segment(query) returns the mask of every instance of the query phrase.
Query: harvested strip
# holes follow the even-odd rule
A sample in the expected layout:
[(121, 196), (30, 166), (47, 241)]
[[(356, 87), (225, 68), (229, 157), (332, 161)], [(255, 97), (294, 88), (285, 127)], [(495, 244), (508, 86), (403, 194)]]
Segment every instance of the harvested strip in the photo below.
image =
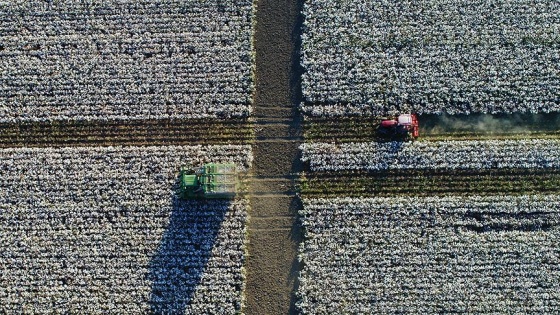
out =
[(560, 240), (560, 196), (554, 195), (521, 196), (467, 197), (439, 197), (417, 198), (413, 197), (306, 199), (301, 213), (305, 239), (299, 255), (303, 268), (300, 274), (300, 285), (298, 289), (298, 308), (302, 314), (323, 314), (327, 313), (348, 314), (390, 314), (406, 312), (411, 314), (458, 313), (557, 313), (560, 309), (560, 272), (557, 245)]
[(482, 170), (455, 170), (451, 172), (444, 170), (401, 170), (374, 172), (356, 171), (318, 172), (308, 173), (302, 181), (300, 191), (303, 196), (308, 198), (345, 196), (354, 197), (385, 196), (403, 195), (408, 196), (459, 195), (499, 195), (503, 194), (514, 195), (537, 193), (554, 193), (560, 190), (560, 169), (484, 169)]
[(232, 314), (241, 311), (243, 300), (244, 276), (243, 272), (248, 202), (242, 199), (230, 201), (183, 201), (176, 198), (178, 172), (181, 165), (209, 162), (234, 162), (244, 171), (252, 164), (251, 146), (163, 146), (157, 147), (13, 148), (0, 150), (0, 257), (3, 272), (0, 278), (0, 304), (7, 313), (30, 313), (53, 310), (65, 313), (219, 313)]
[(560, 140), (536, 139), (528, 140), (486, 140), (440, 141), (392, 142), (380, 143), (376, 142), (335, 144), (323, 143), (306, 143), (301, 146), (302, 152), (302, 160), (309, 163), (311, 171), (369, 170), (412, 169), (480, 169), (503, 168), (560, 168)]
[(10, 124), (0, 124), (0, 147), (27, 147), (93, 145), (181, 145), (204, 144), (249, 144), (253, 139), (253, 123), (245, 119), (192, 119), (172, 120), (163, 119), (159, 120), (132, 120), (127, 122), (119, 121), (65, 121)]
[[(558, 128), (560, 117), (559, 113), (539, 114), (519, 114), (505, 115), (474, 114), (468, 115), (419, 115), (420, 129), (420, 139), (429, 141), (440, 140), (478, 140), (491, 139), (554, 138), (560, 138), (560, 132)], [(304, 124), (304, 136), (307, 142), (358, 142), (373, 141), (378, 138), (377, 129), (383, 117), (359, 117), (322, 118), (316, 117), (306, 117)]]

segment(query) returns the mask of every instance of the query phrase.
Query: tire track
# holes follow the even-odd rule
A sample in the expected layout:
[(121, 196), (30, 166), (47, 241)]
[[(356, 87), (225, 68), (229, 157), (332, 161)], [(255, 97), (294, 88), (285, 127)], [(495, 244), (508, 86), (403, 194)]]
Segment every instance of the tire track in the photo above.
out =
[(253, 147), (254, 158), (249, 193), (251, 204), (249, 231), (248, 256), (246, 264), (247, 276), (245, 314), (282, 314), (295, 313), (294, 305), (299, 267), (297, 257), (297, 251), (301, 236), (301, 231), (297, 218), (297, 213), (301, 206), (297, 190), (298, 176), (302, 169), (300, 158), (299, 146), (302, 142), (302, 120), (297, 108), (301, 100), (299, 53), (302, 19), (301, 14), (302, 0), (257, 0), (256, 21), (254, 40), (256, 69), (255, 74), (256, 89), (254, 98), (255, 140)]

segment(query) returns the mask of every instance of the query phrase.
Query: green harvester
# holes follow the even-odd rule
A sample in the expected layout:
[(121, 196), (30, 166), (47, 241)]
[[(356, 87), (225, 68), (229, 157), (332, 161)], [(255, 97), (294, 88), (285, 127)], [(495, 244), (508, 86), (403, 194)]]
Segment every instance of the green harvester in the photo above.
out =
[(180, 173), (180, 197), (184, 199), (231, 199), (235, 197), (239, 188), (239, 180), (236, 165), (232, 163), (210, 163), (198, 168), (188, 167), (182, 167)]

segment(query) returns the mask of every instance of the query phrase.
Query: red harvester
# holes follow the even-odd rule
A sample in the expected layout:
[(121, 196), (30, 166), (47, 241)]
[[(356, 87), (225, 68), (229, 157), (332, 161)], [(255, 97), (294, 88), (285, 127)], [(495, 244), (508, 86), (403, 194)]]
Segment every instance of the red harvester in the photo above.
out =
[(390, 139), (416, 139), (419, 135), (419, 125), (417, 115), (413, 114), (402, 114), (397, 117), (390, 119), (386, 119), (382, 120), (379, 126), (378, 131), (379, 136), (383, 138)]

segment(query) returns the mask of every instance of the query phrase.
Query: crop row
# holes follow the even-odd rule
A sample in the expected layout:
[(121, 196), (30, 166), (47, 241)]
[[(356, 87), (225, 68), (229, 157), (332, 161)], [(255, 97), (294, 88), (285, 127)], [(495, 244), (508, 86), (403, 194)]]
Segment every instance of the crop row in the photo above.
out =
[(215, 2), (161, 0), (155, 1), (118, 1), (67, 3), (35, 0), (0, 3), (0, 87), (0, 122), (58, 120), (191, 118), (214, 117), (244, 117), (250, 114), (253, 87), (252, 74), (252, 30), (253, 0), (230, 0)]
[(69, 121), (35, 122), (0, 124), (0, 147), (45, 146), (102, 145), (179, 145), (206, 144), (246, 144), (253, 140), (253, 123), (245, 119), (232, 119), (180, 119), (134, 120), (125, 122), (120, 120), (112, 121)]
[(447, 141), (384, 142), (350, 143), (335, 144), (329, 143), (306, 143), (301, 145), (303, 161), (308, 162), (312, 171), (365, 170), (412, 169), (478, 169), (501, 168), (560, 168), (560, 141), (552, 139), (531, 139), (529, 140), (481, 140)]
[(206, 162), (235, 162), (242, 171), (250, 166), (252, 159), (251, 146), (169, 146), (165, 147), (131, 147), (17, 148), (0, 150), (0, 262), (0, 304), (7, 313), (49, 313), (56, 312), (83, 313), (180, 313), (235, 313), (242, 308), (243, 270), (248, 202), (243, 199), (228, 201), (185, 201), (177, 198), (177, 178), (180, 165), (192, 163), (196, 165)]
[(557, 244), (560, 239), (560, 197), (555, 195), (532, 196), (468, 197), (434, 197), (420, 198), (406, 197), (374, 198), (306, 199), (301, 214), (306, 239), (300, 248), (299, 258), (304, 266), (301, 272), (297, 306), (304, 314), (347, 313), (399, 313), (422, 314), (445, 313), (554, 313), (560, 311), (560, 274)]
[(356, 114), (375, 115), (412, 111), (420, 113), (474, 113), (547, 112), (560, 110), (559, 94), (560, 70), (558, 59), (559, 48), (560, 6), (550, 1), (450, 1), (443, 0), (399, 1), (364, 0), (347, 2), (335, 0), (312, 0), (306, 2), (304, 8), (305, 21), (302, 42), (302, 65), (305, 70), (302, 80), (302, 86), (305, 102), (303, 109), (308, 115), (327, 116)]
[(373, 196), (395, 196), (399, 195), (412, 196), (459, 195), (515, 195), (537, 193), (557, 193), (560, 189), (560, 169), (494, 169), (470, 170), (395, 170), (374, 172), (360, 171), (314, 172), (306, 174), (300, 185), (300, 191), (303, 196), (308, 198), (345, 196), (350, 197)]

